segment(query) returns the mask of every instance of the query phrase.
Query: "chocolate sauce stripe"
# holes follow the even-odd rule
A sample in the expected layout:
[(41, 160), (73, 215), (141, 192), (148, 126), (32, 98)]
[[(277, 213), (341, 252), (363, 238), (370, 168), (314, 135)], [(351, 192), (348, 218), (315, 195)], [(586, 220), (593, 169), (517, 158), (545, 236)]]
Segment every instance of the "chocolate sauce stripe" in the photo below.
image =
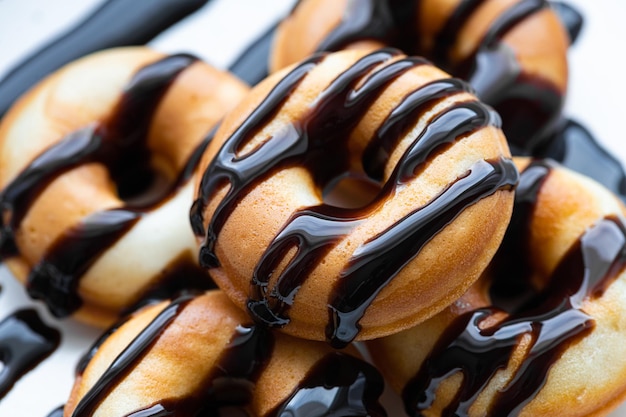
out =
[(141, 214), (125, 210), (115, 209), (113, 210), (97, 212), (85, 218), (77, 225), (67, 230), (53, 242), (41, 260), (30, 271), (27, 282), (27, 291), (32, 298), (45, 301), (51, 313), (57, 317), (65, 317), (82, 307), (82, 300), (79, 295), (78, 290), (80, 279), (104, 252), (116, 242), (134, 226), (141, 219)]
[[(501, 416), (516, 415), (544, 386), (549, 371), (565, 349), (592, 332), (595, 324), (594, 319), (580, 309), (585, 299), (598, 297), (626, 267), (626, 228), (622, 216), (610, 216), (600, 220), (584, 232), (569, 250), (556, 268), (546, 288), (490, 329), (480, 329), (480, 322), (500, 310), (497, 305), (467, 313), (457, 318), (442, 335), (415, 377), (404, 389), (403, 396), (407, 410), (411, 413), (423, 411), (431, 405), (438, 386), (448, 375), (462, 370), (464, 378), (456, 397), (444, 412), (444, 416), (467, 415), (469, 408), (497, 369), (506, 367), (520, 337), (530, 335), (532, 340), (529, 350), (513, 377), (496, 397), (489, 413)], [(512, 221), (496, 260), (506, 260), (501, 264), (493, 264), (494, 284), (501, 280), (526, 278), (532, 273), (522, 266), (528, 262), (528, 252), (539, 249), (527, 247), (525, 238), (538, 194), (554, 166), (551, 161), (535, 160), (522, 172)], [(516, 270), (524, 275), (519, 278), (511, 277), (510, 270)]]
[[(40, 192), (59, 176), (80, 165), (95, 162), (105, 164), (121, 195), (124, 189), (131, 190), (141, 184), (142, 178), (148, 168), (150, 156), (146, 143), (153, 116), (166, 93), (179, 75), (197, 61), (196, 57), (186, 54), (169, 55), (146, 65), (138, 70), (127, 83), (117, 103), (107, 117), (98, 122), (71, 134), (41, 153), (6, 187), (1, 196), (5, 222), (2, 232), (3, 247), (2, 256), (11, 256), (14, 248), (14, 232)], [(31, 271), (28, 280), (28, 290), (31, 297), (44, 300), (53, 314), (58, 317), (69, 316), (83, 304), (78, 292), (80, 279), (102, 254), (130, 230), (143, 214), (156, 209), (174, 196), (176, 191), (188, 182), (198, 163), (202, 152), (212, 138), (212, 131), (207, 136), (191, 154), (176, 180), (165, 190), (150, 196), (149, 200), (142, 203), (125, 203), (125, 207), (93, 213), (78, 224), (65, 231), (48, 249), (43, 258)]]
[[(216, 156), (206, 169), (202, 176), (199, 188), (199, 196), (192, 206), (190, 216), (192, 227), (196, 236), (205, 238), (200, 253), (200, 261), (205, 266), (218, 266), (219, 262), (212, 253), (219, 229), (227, 216), (226, 210), (236, 203), (236, 196), (233, 188), (243, 182), (241, 187), (245, 186), (246, 178), (239, 178), (236, 173), (228, 167), (229, 161), (237, 161), (246, 165), (246, 171), (258, 170), (266, 161), (258, 157), (256, 151), (238, 161), (237, 152), (256, 131), (263, 124), (271, 119), (289, 95), (305, 77), (311, 69), (321, 62), (323, 56), (319, 55), (310, 58), (301, 63), (276, 85), (260, 105), (256, 107), (253, 111), (224, 144)], [(210, 222), (208, 230), (204, 228), (203, 213), (211, 196), (224, 182), (230, 183), (231, 187), (213, 216), (216, 220)]]
[(121, 352), (90, 390), (85, 394), (76, 407), (72, 415), (74, 417), (83, 417), (92, 415), (105, 396), (112, 391), (122, 378), (129, 373), (152, 345), (157, 341), (159, 337), (175, 319), (185, 307), (193, 298), (193, 295), (184, 295), (173, 301), (164, 309), (160, 312), (150, 324), (138, 334), (136, 338), (131, 342), (125, 350)]
[(422, 247), (469, 206), (499, 190), (513, 188), (517, 184), (518, 174), (511, 160), (501, 159), (494, 162), (480, 161), (473, 166), (467, 176), (459, 178), (440, 194), (427, 204), (417, 209), (368, 242), (360, 246), (353, 255), (349, 265), (344, 269), (329, 302), (329, 323), (327, 329), (327, 339), (336, 347), (341, 347), (351, 342), (359, 332), (358, 322), (375, 297), (397, 274), (406, 264), (420, 253)]
[(496, 42), (501, 41), (501, 38), (515, 26), (533, 14), (548, 7), (548, 2), (545, 0), (525, 0), (514, 4), (514, 5), (499, 16), (491, 26), (483, 39), (479, 48), (493, 48)]
[(384, 167), (391, 153), (396, 146), (400, 138), (405, 136), (416, 120), (430, 107), (442, 99), (461, 92), (471, 92), (471, 87), (466, 83), (458, 79), (450, 78), (433, 81), (412, 92), (405, 97), (399, 105), (394, 108), (384, 122), (378, 129), (374, 137), (367, 146), (363, 154), (362, 163), (365, 171), (371, 178), (382, 179)]

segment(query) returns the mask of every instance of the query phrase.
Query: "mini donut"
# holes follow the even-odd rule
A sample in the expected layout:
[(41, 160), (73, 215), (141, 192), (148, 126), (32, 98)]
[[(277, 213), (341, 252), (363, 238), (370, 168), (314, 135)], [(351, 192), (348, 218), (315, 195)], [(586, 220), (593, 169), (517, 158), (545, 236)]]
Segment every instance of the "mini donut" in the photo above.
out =
[(334, 51), (344, 48), (367, 47), (386, 45), (400, 48), (408, 54), (427, 57), (436, 65), (453, 75), (469, 81), (479, 98), (494, 107), (502, 117), (504, 131), (515, 153), (530, 153), (544, 146), (549, 132), (560, 115), (568, 82), (567, 50), (570, 42), (568, 32), (547, 0), (407, 0), (301, 0), (278, 27), (270, 58), (270, 72), (296, 62), (316, 51)]
[(248, 90), (239, 80), (188, 55), (165, 55), (144, 47), (128, 47), (96, 53), (68, 65), (45, 79), (18, 101), (0, 122), (0, 200), (2, 211), (0, 238), (0, 255), (13, 274), (24, 283), (32, 297), (43, 300), (56, 317), (74, 316), (88, 323), (106, 326), (149, 293), (194, 284), (206, 289), (213, 284), (205, 271), (197, 265), (196, 242), (188, 221), (188, 212), (194, 193), (193, 173), (209, 133), (220, 119)]
[(509, 220), (517, 174), (495, 112), (472, 96), (466, 83), (452, 78), (420, 58), (408, 57), (391, 48), (369, 52), (358, 50), (316, 55), (263, 81), (226, 117), (202, 158), (197, 198), (191, 210), (191, 223), (200, 243), (200, 263), (208, 268), (217, 285), (258, 321), (304, 339), (327, 340), (338, 349), (352, 341), (379, 337), (411, 326), (436, 313), (463, 294), (478, 277), (496, 251)]
[(316, 417), (335, 415), (381, 417), (387, 416), (378, 401), (384, 386), (383, 379), (374, 367), (357, 356), (357, 351), (334, 351), (326, 343), (306, 341), (270, 331), (262, 326), (256, 325), (218, 289), (199, 295), (185, 294), (171, 301), (145, 307), (106, 334), (88, 353), (78, 366), (76, 380), (69, 399), (64, 408), (64, 416), (181, 416), (216, 415), (265, 417), (273, 416)]
[(521, 172), (512, 219), (501, 248), (485, 273), (466, 294), (441, 313), (412, 329), (367, 344), (374, 361), (394, 389), (401, 394), (408, 414), (424, 416), (605, 416), (623, 401), (626, 396), (626, 265), (626, 208), (612, 193), (594, 181), (548, 160), (522, 158), (516, 161)]

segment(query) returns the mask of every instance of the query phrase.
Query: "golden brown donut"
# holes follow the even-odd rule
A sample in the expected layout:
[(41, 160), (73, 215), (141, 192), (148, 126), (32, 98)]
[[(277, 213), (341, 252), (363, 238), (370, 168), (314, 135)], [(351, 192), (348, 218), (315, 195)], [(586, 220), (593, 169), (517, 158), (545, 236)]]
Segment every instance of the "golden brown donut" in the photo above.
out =
[(185, 286), (195, 279), (205, 283), (211, 281), (197, 263), (195, 239), (188, 222), (188, 211), (193, 199), (192, 173), (207, 135), (220, 119), (248, 90), (239, 80), (188, 55), (166, 56), (142, 46), (109, 50), (91, 55), (68, 65), (45, 79), (19, 100), (0, 122), (0, 199), (2, 206), (1, 254), (12, 273), (25, 283), (31, 296), (43, 299), (58, 317), (72, 315), (97, 325), (108, 325), (123, 311), (139, 301), (149, 291), (170, 286)]
[(331, 415), (340, 415), (382, 417), (386, 415), (377, 401), (383, 389), (382, 379), (374, 367), (356, 356), (356, 352), (336, 352), (324, 343), (306, 341), (281, 334), (274, 334), (261, 326), (255, 326), (244, 312), (234, 306), (220, 290), (214, 290), (201, 295), (183, 295), (172, 301), (145, 307), (113, 330), (94, 346), (79, 366), (76, 381), (64, 410), (64, 416), (100, 416), (223, 415), (264, 417), (277, 416), (309, 417)]
[[(467, 92), (467, 84), (448, 75), (419, 58), (407, 57), (394, 50), (385, 49), (371, 52), (353, 50), (314, 56), (261, 82), (224, 121), (203, 157), (198, 197), (191, 211), (192, 224), (201, 244), (200, 262), (209, 269), (217, 284), (239, 305), (260, 321), (305, 339), (328, 340), (338, 348), (354, 340), (370, 339), (408, 328), (436, 313), (463, 294), (491, 259), (508, 224), (517, 175), (495, 112)], [(343, 181), (369, 189), (341, 202)]]
[(425, 56), (450, 74), (468, 80), (475, 89), (480, 99), (496, 108), (503, 118), (503, 128), (508, 140), (521, 152), (530, 152), (542, 146), (547, 132), (560, 113), (567, 88), (568, 73), (567, 62), (568, 34), (547, 0), (301, 0), (278, 27), (270, 58), (270, 72), (303, 59), (315, 51), (386, 45), (397, 47), (409, 54)]
[(511, 223), (500, 250), (484, 276), (462, 297), (441, 313), (412, 329), (368, 343), (374, 361), (395, 390), (402, 395), (409, 415), (440, 416), (462, 415), (475, 416), (605, 416), (626, 398), (626, 302), (626, 209), (614, 195), (596, 182), (547, 160), (517, 159), (521, 174)]

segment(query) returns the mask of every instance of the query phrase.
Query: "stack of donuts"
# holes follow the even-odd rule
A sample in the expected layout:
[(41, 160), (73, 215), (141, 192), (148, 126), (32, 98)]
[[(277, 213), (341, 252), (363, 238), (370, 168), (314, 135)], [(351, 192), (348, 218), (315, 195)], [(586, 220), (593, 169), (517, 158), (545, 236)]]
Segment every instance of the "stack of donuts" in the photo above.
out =
[(398, 416), (399, 408), (386, 408), (383, 392), (388, 385), (408, 416), (598, 416), (608, 414), (626, 398), (626, 209), (619, 197), (594, 180), (538, 155), (553, 141), (567, 89), (567, 48), (576, 30), (563, 24), (553, 5), (541, 0), (400, 1), (301, 0), (278, 27), (270, 57), (270, 74), (253, 87), (189, 54), (165, 55), (145, 47), (116, 48), (85, 56), (50, 75), (20, 98), (0, 121), (0, 255), (14, 276), (57, 317), (74, 319), (107, 329), (76, 365), (76, 381), (63, 410), (63, 416), (245, 416), (249, 417)]

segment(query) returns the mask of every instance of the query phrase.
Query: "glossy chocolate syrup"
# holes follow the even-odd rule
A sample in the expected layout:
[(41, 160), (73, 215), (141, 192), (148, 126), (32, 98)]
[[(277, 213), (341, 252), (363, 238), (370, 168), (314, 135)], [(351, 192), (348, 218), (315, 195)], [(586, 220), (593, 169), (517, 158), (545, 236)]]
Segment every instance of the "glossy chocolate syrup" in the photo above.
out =
[(0, 372), (0, 398), (2, 398), (23, 375), (35, 367), (58, 348), (61, 338), (60, 333), (55, 329), (50, 327), (43, 322), (35, 309), (24, 309), (17, 311), (3, 319), (0, 323), (0, 361), (2, 365)]
[[(626, 228), (623, 218), (611, 216), (602, 219), (585, 231), (562, 259), (545, 288), (537, 291), (511, 311), (507, 318), (489, 327), (480, 326), (482, 321), (503, 310), (498, 304), (461, 315), (444, 332), (414, 379), (407, 384), (403, 393), (406, 408), (410, 415), (418, 415), (432, 404), (437, 388), (442, 381), (456, 372), (463, 373), (463, 380), (456, 396), (444, 411), (443, 416), (465, 416), (484, 387), (498, 370), (505, 368), (521, 337), (528, 334), (533, 340), (512, 381), (497, 394), (489, 414), (501, 416), (516, 415), (542, 389), (550, 368), (566, 348), (593, 330), (595, 320), (580, 309), (584, 300), (601, 296), (606, 288), (626, 266)], [(520, 276), (512, 279), (530, 278), (528, 264), (532, 252), (525, 237), (538, 193), (552, 168), (550, 163), (535, 161), (522, 174), (516, 198), (513, 220), (496, 259), (503, 257), (506, 261), (495, 262), (493, 282), (505, 288), (513, 270)]]
[[(340, 23), (318, 46), (317, 51), (336, 51), (355, 41), (373, 39), (398, 47), (410, 55), (414, 54), (427, 56), (438, 66), (461, 78), (468, 80), (481, 100), (493, 106), (503, 117), (503, 129), (509, 141), (518, 153), (528, 153), (543, 144), (545, 130), (554, 122), (562, 107), (563, 98), (560, 92), (546, 81), (523, 72), (513, 52), (501, 40), (510, 30), (530, 16), (547, 7), (549, 3), (544, 0), (524, 0), (514, 4), (493, 22), (475, 51), (464, 62), (454, 63), (449, 60), (450, 51), (457, 40), (461, 29), (484, 0), (464, 1), (454, 10), (437, 35), (432, 50), (421, 50), (418, 32), (413, 19), (419, 9), (418, 2), (402, 0), (374, 1), (349, 1)], [(570, 19), (572, 26), (575, 19)]]
[(174, 183), (166, 186), (159, 192), (153, 193), (139, 205), (132, 203), (130, 199), (148, 187), (154, 176), (150, 165), (150, 154), (146, 142), (151, 120), (163, 96), (178, 75), (196, 61), (195, 57), (183, 54), (166, 57), (139, 70), (128, 83), (116, 106), (107, 119), (71, 134), (42, 153), (3, 190), (0, 200), (3, 208), (2, 241), (1, 253), (4, 258), (15, 254), (14, 234), (28, 209), (42, 190), (55, 179), (69, 170), (86, 163), (99, 162), (107, 167), (121, 197), (128, 199), (125, 207), (94, 213), (64, 232), (52, 245), (39, 263), (33, 267), (28, 279), (28, 292), (34, 298), (44, 300), (54, 315), (61, 317), (69, 315), (79, 308), (82, 303), (77, 291), (80, 278), (102, 253), (131, 229), (144, 213), (154, 208), (173, 195), (175, 191), (190, 178), (191, 173), (210, 137), (206, 140), (190, 158), (190, 162)]
[(279, 407), (267, 417), (280, 417), (284, 416), (297, 417), (353, 416), (382, 417), (388, 415), (377, 401), (383, 391), (384, 383), (378, 371), (371, 365), (357, 358), (337, 352), (325, 356), (308, 373), (291, 396)]
[(154, 0), (150, 2), (129, 2), (125, 0), (106, 0), (76, 25), (35, 51), (9, 71), (0, 81), (0, 119), (16, 99), (43, 78), (64, 65), (87, 54), (109, 48), (133, 45), (143, 45), (163, 31), (201, 8), (209, 0)]
[[(175, 415), (181, 417), (212, 416), (216, 415), (232, 417), (252, 417), (248, 410), (256, 383), (271, 357), (275, 341), (272, 334), (266, 327), (251, 325), (241, 325), (234, 329), (232, 338), (210, 372), (193, 392), (183, 398), (165, 398), (130, 413), (126, 417), (151, 417)], [(268, 413), (266, 417), (279, 417), (287, 414), (296, 417), (307, 417), (339, 415), (382, 417), (387, 416), (378, 401), (383, 389), (384, 384), (381, 376), (373, 366), (357, 358), (339, 353), (331, 353), (316, 363), (290, 396), (274, 410)], [(79, 403), (72, 416), (87, 416), (92, 414), (101, 402), (139, 362), (160, 336), (183, 310), (186, 304), (193, 299), (194, 295), (185, 295), (175, 300), (158, 315), (129, 345), (114, 361), (95, 385)], [(99, 347), (120, 325), (117, 325), (108, 331), (90, 350), (77, 370), (80, 375)]]
[[(426, 62), (417, 58), (402, 58), (380, 69), (373, 70), (397, 54), (394, 50), (384, 49), (365, 56), (338, 76), (319, 96), (307, 114), (275, 135), (249, 155), (240, 156), (236, 154), (277, 111), (289, 94), (322, 58), (317, 56), (306, 61), (286, 76), (227, 141), (205, 172), (200, 186), (201, 194), (192, 211), (192, 223), (197, 234), (206, 238), (201, 251), (201, 262), (209, 268), (220, 265), (213, 251), (218, 235), (234, 206), (259, 182), (283, 168), (296, 164), (306, 166), (321, 187), (347, 170), (348, 163), (346, 141), (351, 131), (388, 84), (407, 71)], [(306, 208), (294, 213), (265, 251), (254, 272), (248, 309), (257, 319), (271, 326), (285, 326), (290, 322), (286, 313), (307, 277), (328, 251), (367, 217), (369, 213), (393, 195), (395, 189), (413, 178), (438, 151), (487, 125), (499, 125), (500, 119), (490, 108), (476, 101), (453, 104), (432, 118), (430, 124), (408, 149), (374, 201), (363, 208), (351, 209), (334, 207), (326, 204)], [(419, 250), (435, 234), (470, 204), (500, 189), (513, 186), (517, 179), (517, 172), (508, 160), (476, 165), (468, 174), (426, 207), (417, 209), (378, 237), (359, 248), (342, 273), (342, 277), (329, 302), (329, 325), (326, 336), (337, 348), (348, 343), (358, 334), (358, 321), (375, 296)], [(383, 123), (364, 155), (363, 166), (375, 179), (380, 179), (382, 169), (398, 140), (424, 113), (445, 97), (469, 89), (461, 80), (447, 79), (430, 83), (408, 95)], [(202, 210), (217, 188), (226, 182), (232, 185), (208, 223), (208, 231), (203, 230)], [(269, 278), (293, 246), (298, 248), (297, 254), (280, 274), (274, 288), (268, 289)]]
[[(92, 415), (99, 404), (116, 385), (121, 380), (133, 369), (133, 364), (140, 360), (147, 350), (158, 338), (167, 327), (177, 316), (187, 303), (193, 299), (193, 295), (187, 294), (178, 298), (171, 303), (163, 310), (156, 317), (111, 364), (98, 381), (83, 397), (76, 407), (72, 415), (76, 417)], [(83, 362), (80, 366), (85, 366)], [(93, 355), (93, 351), (89, 354)]]
[(626, 203), (626, 176), (622, 163), (601, 146), (588, 129), (575, 120), (563, 118), (559, 123), (554, 133), (554, 138), (549, 141), (551, 146), (540, 152), (536, 156), (554, 159), (566, 167), (595, 179), (620, 197)]

